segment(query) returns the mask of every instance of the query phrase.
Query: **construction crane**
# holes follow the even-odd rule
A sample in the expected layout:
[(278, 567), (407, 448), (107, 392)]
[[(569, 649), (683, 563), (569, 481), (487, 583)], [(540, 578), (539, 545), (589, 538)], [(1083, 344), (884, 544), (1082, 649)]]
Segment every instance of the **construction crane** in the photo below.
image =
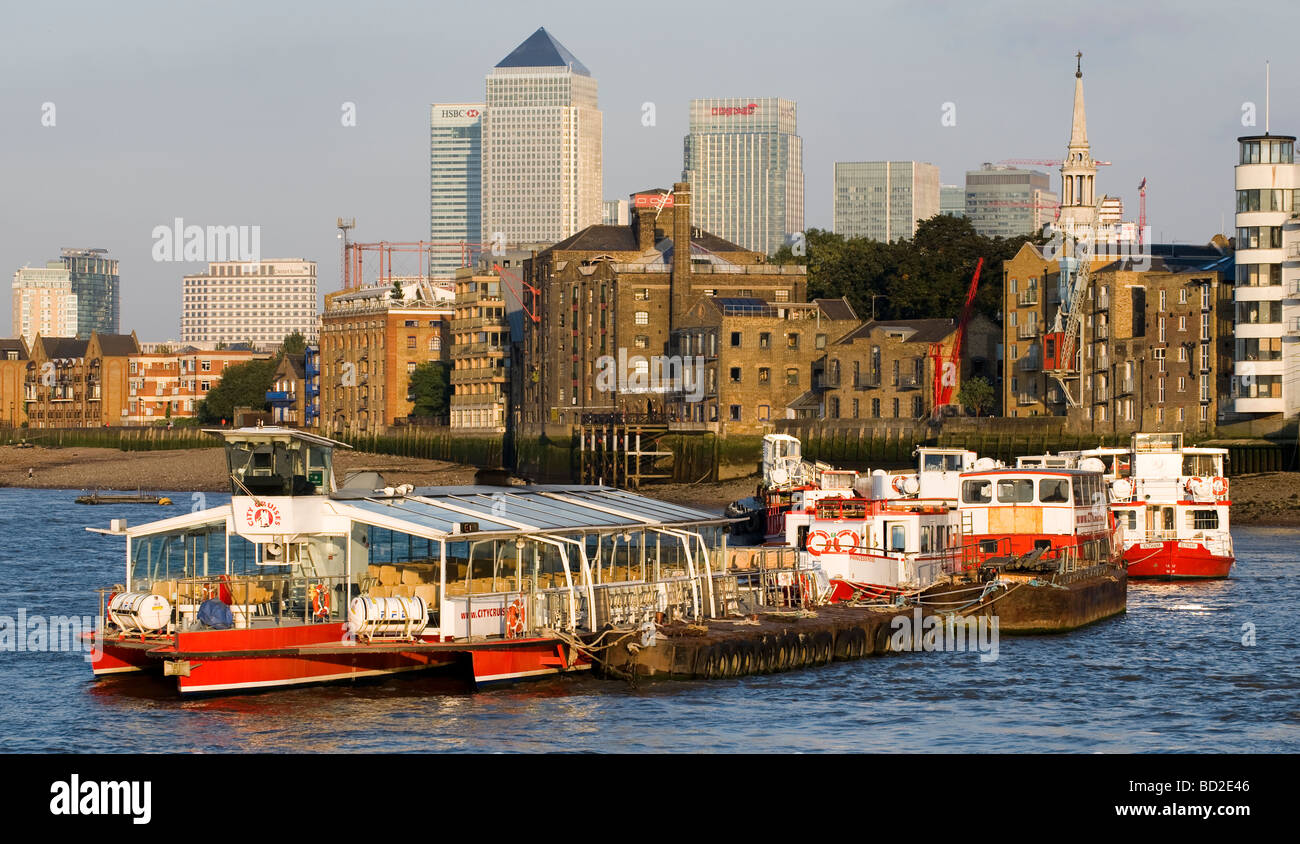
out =
[(1065, 379), (1078, 376), (1071, 374), (1077, 341), (1080, 333), (1081, 313), (1090, 282), (1092, 256), (1095, 251), (1098, 234), (1098, 224), (1104, 196), (1095, 206), (1091, 224), (1087, 232), (1086, 246), (1080, 251), (1078, 237), (1073, 238), (1075, 244), (1074, 255), (1070, 257), (1063, 257), (1060, 263), (1063, 272), (1077, 260), (1078, 266), (1072, 274), (1073, 278), (1065, 296), (1068, 309), (1058, 309), (1051, 334), (1057, 334), (1056, 366), (1047, 372), (1060, 385), (1067, 402), (1072, 408), (1081, 405), (1071, 394)]
[(960, 373), (960, 358), (965, 329), (973, 313), (980, 275), (984, 258), (979, 257), (958, 323), (949, 360), (946, 365), (943, 359), (942, 344), (938, 342), (930, 344), (930, 351), (934, 369), (932, 418), (938, 419), (942, 408), (951, 403), (956, 377), (944, 378), (947, 372)]
[[(524, 312), (532, 322), (539, 323), (540, 319), (537, 304), (540, 293), (539, 289), (525, 281), (519, 276), (505, 269), (499, 264), (494, 264), (493, 268), (498, 274), (502, 282), (503, 288), (513, 294)], [(523, 293), (526, 289), (531, 295), (533, 306), (530, 308), (523, 298)], [(514, 286), (510, 287), (512, 281)]]
[[(1052, 167), (1061, 167), (1066, 163), (1058, 159), (1008, 159), (996, 162), (999, 165), (1032, 165)], [(1093, 161), (1092, 163), (1097, 166), (1109, 166), (1113, 163), (1109, 161)]]

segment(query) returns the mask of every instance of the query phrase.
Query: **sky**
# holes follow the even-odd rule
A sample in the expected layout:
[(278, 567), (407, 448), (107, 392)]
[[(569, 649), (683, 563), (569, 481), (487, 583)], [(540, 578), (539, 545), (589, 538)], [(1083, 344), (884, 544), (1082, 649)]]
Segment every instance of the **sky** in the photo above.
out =
[[(1300, 7), (1273, 3), (1250, 13), (1209, 2), (1093, 2), (1085, 15), (1050, 3), (661, 1), (653, 5), (601, 2), (242, 2), (117, 2), (13, 3), (6, 10), (6, 49), (0, 52), (0, 270), (7, 281), (21, 265), (41, 266), (63, 247), (103, 247), (120, 260), (123, 332), (135, 330), (142, 341), (178, 338), (182, 278), (205, 264), (153, 260), (155, 226), (261, 226), (261, 256), (315, 259), (321, 295), (338, 287), (337, 216), (357, 218), (355, 241), (411, 241), (429, 237), (429, 104), (483, 100), (485, 74), (541, 25), (590, 69), (598, 84), (604, 136), (604, 197), (613, 198), (679, 180), (690, 98), (779, 96), (795, 100), (804, 148), (806, 227), (831, 228), (834, 161), (915, 159), (938, 165), (943, 184), (964, 184), (964, 171), (1009, 158), (1060, 159), (1068, 142), (1076, 51), (1082, 51), (1089, 138), (1094, 158), (1114, 162), (1098, 171), (1097, 190), (1123, 198), (1127, 218), (1137, 219), (1137, 183), (1148, 179), (1147, 219), (1156, 240), (1202, 243), (1233, 224), (1236, 137), (1264, 130), (1265, 59), (1271, 59), (1271, 129), (1278, 135), (1300, 131), (1300, 61), (1293, 48)], [(10, 296), (0, 301), (0, 335), (11, 334)], [(655, 125), (642, 124), (646, 102), (655, 103)], [(347, 103), (353, 104), (356, 125), (342, 125)]]

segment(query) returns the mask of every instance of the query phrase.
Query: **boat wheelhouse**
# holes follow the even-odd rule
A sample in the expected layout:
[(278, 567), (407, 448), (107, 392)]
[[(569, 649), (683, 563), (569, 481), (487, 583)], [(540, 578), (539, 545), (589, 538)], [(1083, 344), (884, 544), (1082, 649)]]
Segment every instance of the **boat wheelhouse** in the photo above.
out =
[(982, 565), (996, 559), (1015, 559), (1027, 557), (1060, 559), (1071, 566), (1118, 562), (1119, 554), (1109, 513), (1106, 481), (1100, 472), (1077, 469), (1039, 469), (1017, 468), (968, 472), (961, 476), (960, 519), (969, 565)]
[[(1227, 577), (1235, 560), (1229, 525), (1230, 485), (1225, 473), (1226, 448), (1184, 447), (1182, 433), (1135, 433), (1129, 447), (1107, 447), (1060, 453), (1072, 466), (1100, 471), (1109, 485), (1111, 508), (1118, 526), (1129, 577), (1163, 579), (1206, 579)], [(1020, 458), (1021, 463), (1035, 458)]]
[(116, 521), (109, 532), (126, 538), (125, 581), (100, 593), (100, 643), (92, 668), (96, 675), (145, 670), (176, 677), (181, 693), (230, 692), (466, 665), (476, 682), (510, 680), (591, 668), (584, 643), (611, 626), (653, 639), (655, 619), (695, 619), (725, 614), (749, 587), (754, 604), (780, 604), (764, 597), (769, 578), (799, 588), (793, 572), (725, 573), (727, 519), (605, 486), (557, 486), (337, 489), (332, 468), (332, 451), (343, 443), (282, 427), (212, 431), (224, 439), (232, 492), (231, 503), (133, 527)]

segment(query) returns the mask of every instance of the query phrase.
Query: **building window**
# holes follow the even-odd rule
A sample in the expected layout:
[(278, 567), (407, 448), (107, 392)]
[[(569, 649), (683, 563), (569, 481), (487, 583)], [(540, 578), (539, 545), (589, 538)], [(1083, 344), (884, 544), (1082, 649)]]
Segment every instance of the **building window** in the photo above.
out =
[(798, 386), (799, 382), (799, 372), (797, 368), (786, 368), (786, 384), (789, 386)]
[(793, 350), (799, 348), (799, 334), (796, 332), (792, 332), (787, 335), (787, 347)]
[(646, 288), (635, 289), (634, 296), (634, 300), (639, 301), (647, 301), (649, 298), (649, 290)]
[(770, 368), (766, 367), (762, 367), (758, 369), (758, 383), (763, 384), (768, 384), (770, 380)]
[(881, 407), (879, 398), (873, 398), (871, 401), (871, 413), (873, 418), (880, 418)]
[(740, 383), (742, 378), (742, 367), (731, 367), (729, 371), (731, 383)]
[(742, 407), (741, 405), (734, 404), (729, 406), (730, 414), (730, 421), (741, 421)]
[(648, 325), (649, 321), (649, 314), (645, 311), (636, 311), (634, 317), (634, 323), (637, 325)]
[(417, 340), (416, 336), (412, 335), (408, 335), (406, 339), (406, 347), (408, 350), (412, 350), (416, 349), (417, 345)]
[(815, 349), (821, 350), (826, 348), (827, 339), (827, 335), (823, 334), (817, 334), (815, 337)]
[(838, 419), (840, 416), (840, 401), (838, 397), (832, 396), (829, 402), (829, 414), (832, 419)]
[(852, 399), (852, 418), (859, 418), (860, 410), (860, 404), (859, 400), (855, 398), (856, 399)]
[(897, 397), (892, 400), (892, 416), (897, 419), (900, 415), (900, 401)]
[(773, 293), (773, 301), (778, 302), (789, 302), (789, 295), (790, 291), (787, 289), (776, 289)]
[(759, 334), (759, 349), (766, 349), (770, 348), (771, 342), (771, 335), (767, 332), (763, 332)]
[(742, 344), (742, 332), (731, 332), (730, 337), (730, 343), (732, 347), (740, 347)]
[(769, 421), (770, 417), (770, 405), (763, 404), (765, 405), (759, 405), (757, 412), (759, 421)]
[(640, 349), (649, 349), (649, 337), (646, 335), (636, 335), (634, 339), (634, 347)]

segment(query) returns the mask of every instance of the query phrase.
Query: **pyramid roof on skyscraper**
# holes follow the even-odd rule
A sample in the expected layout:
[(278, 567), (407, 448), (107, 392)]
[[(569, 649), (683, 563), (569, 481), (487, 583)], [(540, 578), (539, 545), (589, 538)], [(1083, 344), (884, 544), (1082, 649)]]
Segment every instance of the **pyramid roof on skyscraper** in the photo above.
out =
[(541, 27), (518, 46), (495, 67), (500, 68), (533, 67), (569, 67), (573, 72), (586, 76), (591, 76), (589, 71), (572, 53)]

